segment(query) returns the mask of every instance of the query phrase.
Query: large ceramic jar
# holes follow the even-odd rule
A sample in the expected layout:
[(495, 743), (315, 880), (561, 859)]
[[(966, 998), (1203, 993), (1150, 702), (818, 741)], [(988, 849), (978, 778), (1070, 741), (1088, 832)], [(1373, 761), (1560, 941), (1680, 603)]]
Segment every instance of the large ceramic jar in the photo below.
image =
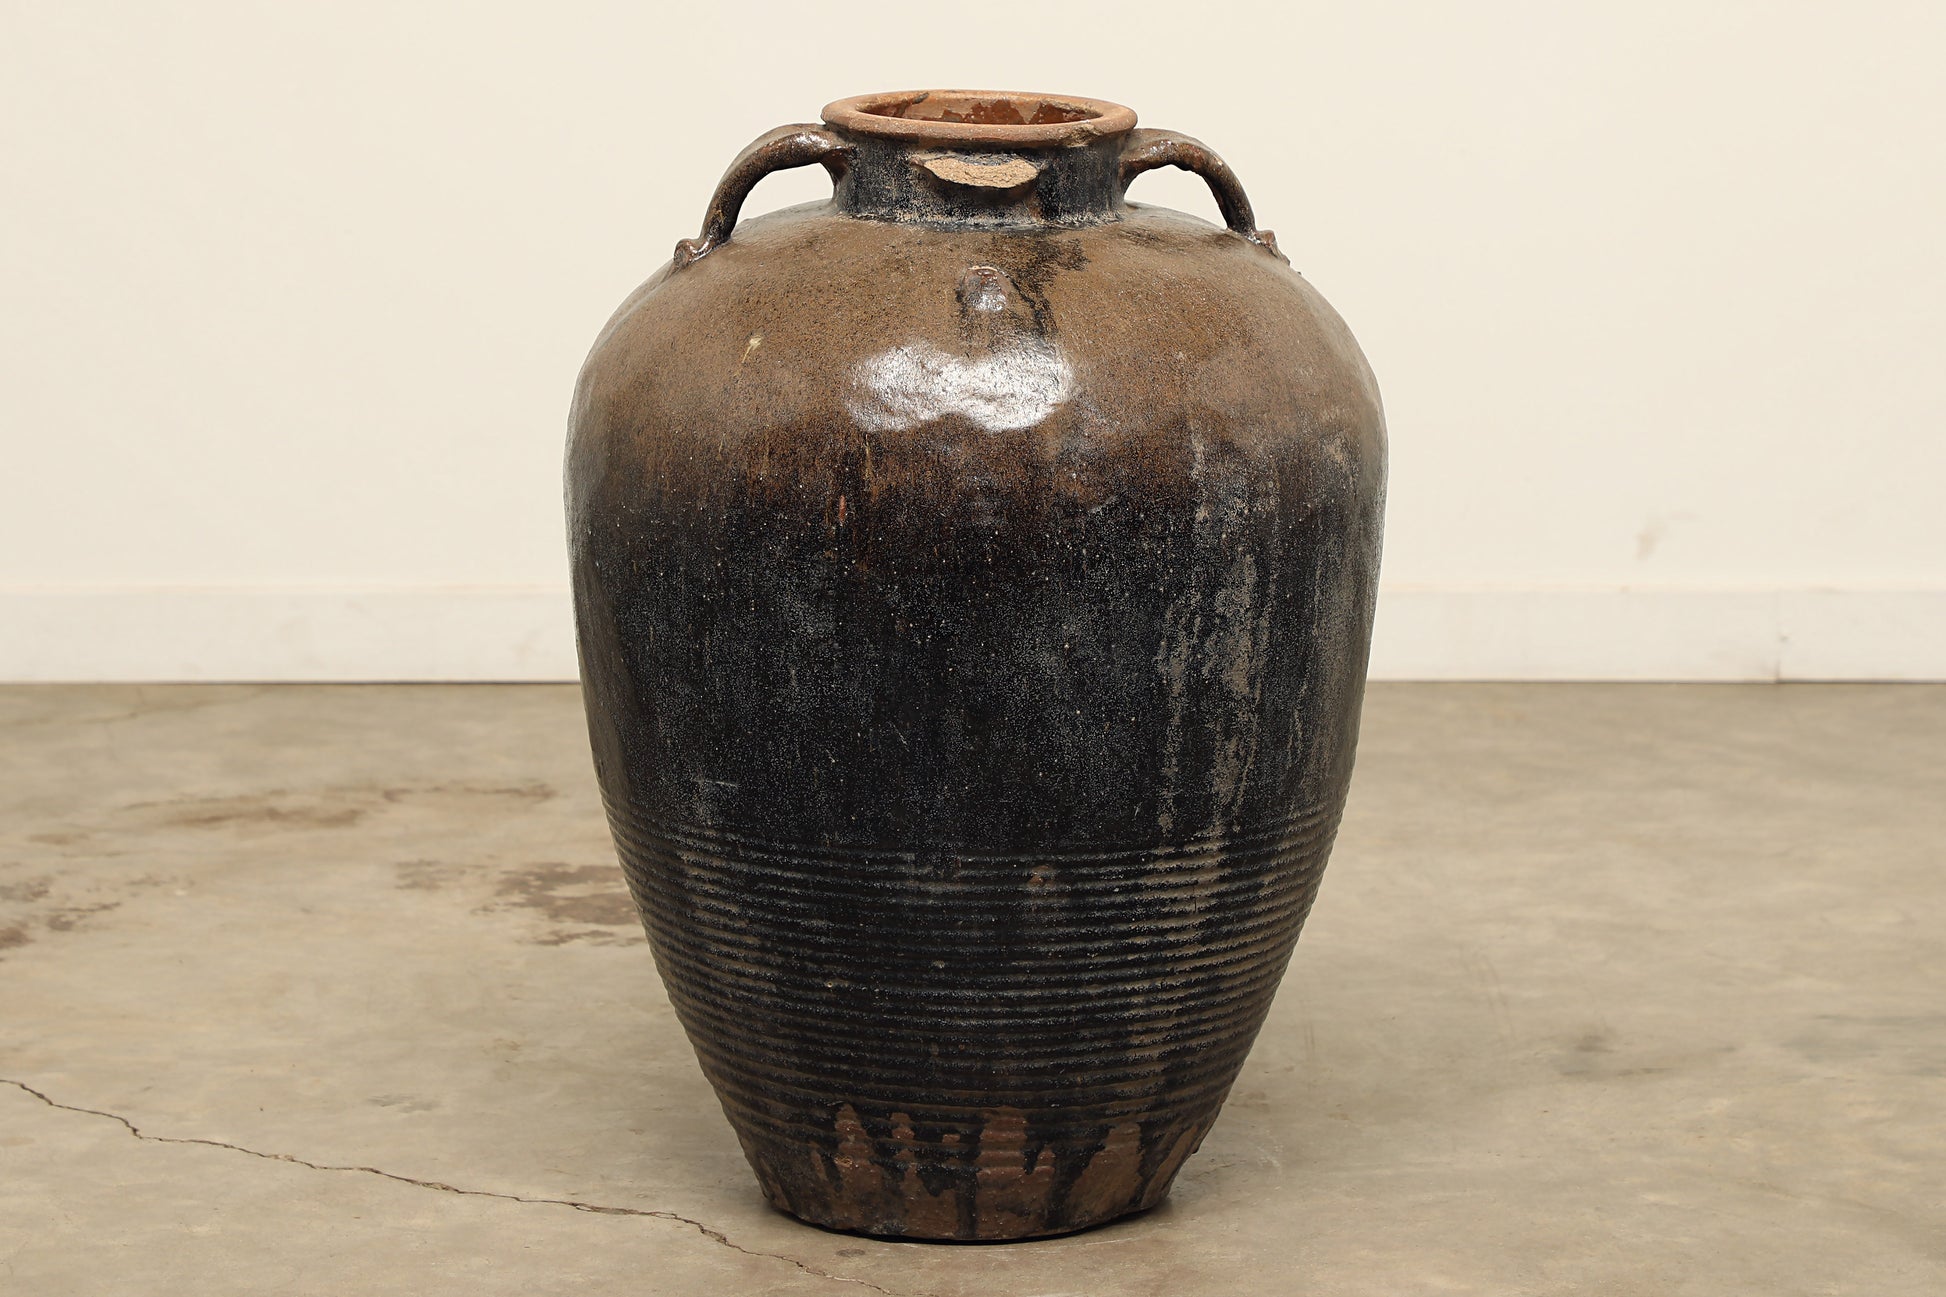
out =
[[(759, 139), (728, 169), (697, 237), (627, 300), (599, 336), (575, 392), (567, 475), (574, 586), (591, 744), (616, 843), (670, 997), (770, 1202), (802, 1219), (845, 1230), (921, 1238), (1001, 1239), (1071, 1231), (1157, 1204), (1211, 1126), (1264, 1018), (1318, 886), (1352, 771), (1379, 558), (1385, 433), (1373, 378), (1345, 325), (1257, 227), (1238, 179), (1209, 149), (1106, 102), (1026, 94), (940, 91), (856, 97)], [(1205, 177), (1228, 228), (1124, 199), (1135, 176), (1171, 164)], [(814, 162), (834, 178), (833, 198), (737, 224), (739, 205), (767, 172)]]

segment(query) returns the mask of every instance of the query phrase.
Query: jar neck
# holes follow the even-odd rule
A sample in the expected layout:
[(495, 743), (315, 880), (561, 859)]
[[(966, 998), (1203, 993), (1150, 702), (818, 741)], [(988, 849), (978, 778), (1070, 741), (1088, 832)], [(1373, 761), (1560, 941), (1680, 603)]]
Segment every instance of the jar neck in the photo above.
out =
[(824, 120), (848, 145), (847, 169), (837, 183), (835, 198), (840, 211), (865, 219), (960, 228), (1072, 227), (1112, 221), (1122, 208), (1119, 158), (1136, 120), (1133, 111), (1104, 101), (1013, 92), (936, 90), (861, 96), (826, 106)]
[(835, 188), (835, 200), (841, 212), (866, 219), (946, 227), (1015, 228), (1048, 225), (1067, 227), (1097, 224), (1114, 219), (1123, 206), (1118, 170), (1122, 137), (1111, 137), (1076, 146), (1004, 149), (988, 145), (963, 146), (847, 135), (852, 151), (849, 168)]

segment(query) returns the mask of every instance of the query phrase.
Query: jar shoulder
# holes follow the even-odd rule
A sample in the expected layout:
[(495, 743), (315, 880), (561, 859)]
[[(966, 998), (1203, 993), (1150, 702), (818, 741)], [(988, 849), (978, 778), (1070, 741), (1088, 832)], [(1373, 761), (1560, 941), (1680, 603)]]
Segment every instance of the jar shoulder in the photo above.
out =
[(576, 408), (577, 435), (707, 436), (717, 443), (799, 427), (896, 436), (943, 423), (960, 431), (1013, 432), (1044, 424), (1074, 433), (1128, 434), (1187, 422), (1219, 436), (1277, 439), (1333, 432), (1361, 457), (1383, 454), (1383, 421), (1376, 385), (1354, 338), (1320, 293), (1273, 253), (1210, 223), (1167, 209), (1133, 205), (1114, 223), (1029, 232), (939, 229), (848, 217), (823, 202), (779, 211), (742, 223), (729, 241), (686, 267), (666, 266), (632, 295), (602, 332), (584, 368)]

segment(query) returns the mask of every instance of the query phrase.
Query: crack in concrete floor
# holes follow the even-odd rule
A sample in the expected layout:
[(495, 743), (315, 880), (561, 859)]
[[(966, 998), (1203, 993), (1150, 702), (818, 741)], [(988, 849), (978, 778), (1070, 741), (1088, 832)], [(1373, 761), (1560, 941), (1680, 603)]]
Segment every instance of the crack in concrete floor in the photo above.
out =
[(112, 1112), (60, 1102), (40, 1090), (17, 1079), (0, 1077), (0, 1083), (15, 1087), (53, 1109), (99, 1117), (118, 1123), (135, 1139), (146, 1142), (211, 1147), (319, 1171), (368, 1174), (407, 1185), (463, 1196), (480, 1197), (525, 1204), (561, 1206), (593, 1214), (648, 1218), (687, 1225), (712, 1242), (746, 1255), (780, 1261), (818, 1279), (859, 1285), (890, 1297), (902, 1296), (864, 1279), (830, 1273), (788, 1255), (745, 1248), (719, 1231), (696, 1220), (668, 1211), (601, 1205), (572, 1199), (536, 1197), (455, 1186), (444, 1182), (413, 1177), (361, 1165), (317, 1163), (291, 1154), (267, 1152), (208, 1138), (159, 1135), (145, 1132), (128, 1118)]

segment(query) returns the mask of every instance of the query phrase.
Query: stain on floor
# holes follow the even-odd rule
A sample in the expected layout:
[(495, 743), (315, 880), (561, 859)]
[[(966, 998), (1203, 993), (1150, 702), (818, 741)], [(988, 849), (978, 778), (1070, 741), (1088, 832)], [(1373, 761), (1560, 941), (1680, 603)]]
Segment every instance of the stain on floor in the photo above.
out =
[(561, 945), (579, 941), (600, 944), (635, 944), (643, 940), (638, 914), (618, 868), (610, 864), (593, 865), (546, 862), (516, 869), (503, 876), (495, 891), (502, 909), (510, 906), (533, 910), (558, 926), (536, 940), (537, 944)]
[(141, 827), (276, 833), (309, 830), (333, 830), (353, 827), (380, 811), (401, 807), (424, 809), (443, 814), (505, 813), (508, 809), (545, 803), (559, 794), (551, 785), (536, 780), (511, 784), (448, 783), (384, 786), (335, 786), (312, 789), (273, 789), (245, 794), (215, 797), (184, 797), (135, 803), (123, 808)]
[[(37, 933), (69, 933), (88, 926), (92, 919), (118, 909), (122, 903), (116, 894), (131, 887), (154, 887), (163, 881), (152, 876), (126, 880), (109, 880), (80, 871), (70, 874), (45, 874), (10, 878), (0, 884), (0, 951), (26, 946), (35, 940)], [(19, 864), (0, 865), (0, 872), (17, 871)]]
[(550, 925), (528, 939), (535, 944), (555, 946), (577, 943), (633, 945), (643, 941), (639, 917), (620, 870), (615, 864), (576, 864), (554, 861), (503, 866), (484, 861), (471, 864), (434, 860), (411, 860), (395, 864), (395, 886), (403, 890), (432, 891), (490, 886), (490, 898), (473, 911), (482, 914), (526, 913)]

